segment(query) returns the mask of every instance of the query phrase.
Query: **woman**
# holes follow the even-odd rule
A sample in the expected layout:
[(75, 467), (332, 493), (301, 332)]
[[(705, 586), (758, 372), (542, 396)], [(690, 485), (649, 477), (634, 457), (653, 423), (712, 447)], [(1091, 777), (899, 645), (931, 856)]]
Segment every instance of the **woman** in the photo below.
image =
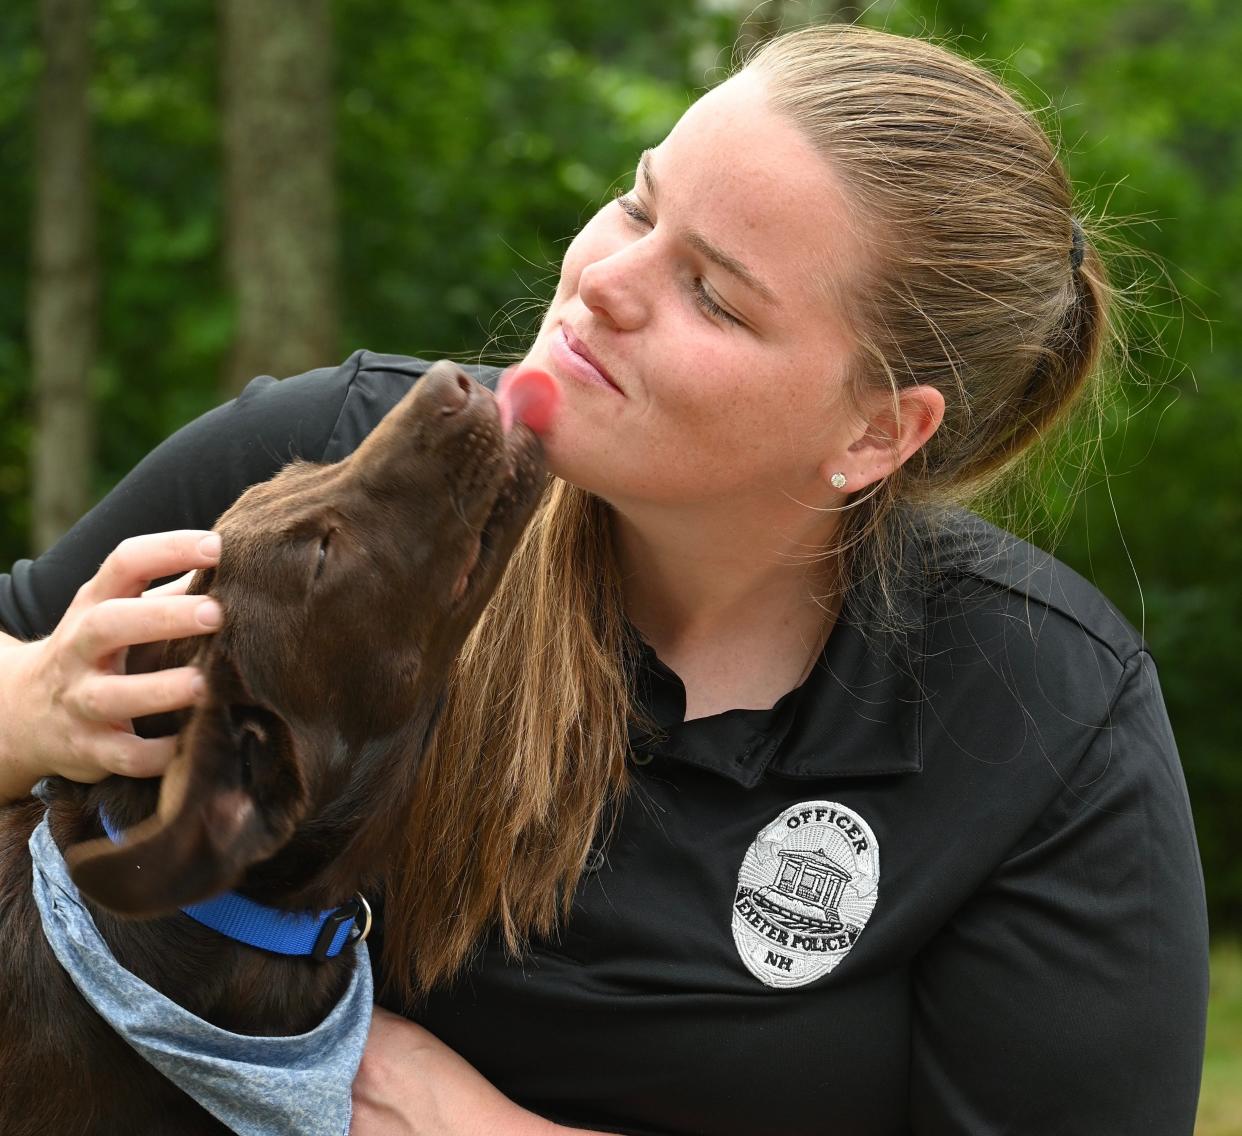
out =
[[(1113, 329), (1105, 267), (1073, 217), (1069, 183), (1041, 126), (984, 70), (930, 43), (836, 25), (782, 36), (693, 106), (639, 166), (633, 191), (598, 212), (568, 248), (557, 292), (526, 359), (560, 378), (565, 401), (544, 442), (553, 474), (543, 505), (456, 669), (400, 864), (391, 866), (383, 962), (390, 1013), (379, 1009), (355, 1090), (355, 1132), (544, 1132), (559, 1124), (630, 1133), (1189, 1133), (1193, 1127), (1206, 1005), (1206, 913), (1188, 802), (1151, 660), (1138, 636), (1092, 587), (1054, 561), (953, 506), (1009, 469), (1092, 386)], [(208, 524), (247, 483), (272, 472), (270, 454), (342, 457), (423, 369), (418, 361), (358, 354), (340, 369), (253, 387), (160, 448), (52, 552), (4, 582), (0, 616), (28, 645), (8, 644), (1, 695), (15, 724), (4, 767), (10, 794), (50, 771), (81, 778), (159, 770), (168, 743), (131, 739), (115, 723), (193, 701), (195, 675), (109, 676), (116, 649), (150, 636), (200, 635), (220, 615), (198, 598), (165, 595), (127, 603), (149, 580), (212, 562), (201, 531), (143, 538), (114, 553), (71, 605), (73, 591), (125, 534)]]

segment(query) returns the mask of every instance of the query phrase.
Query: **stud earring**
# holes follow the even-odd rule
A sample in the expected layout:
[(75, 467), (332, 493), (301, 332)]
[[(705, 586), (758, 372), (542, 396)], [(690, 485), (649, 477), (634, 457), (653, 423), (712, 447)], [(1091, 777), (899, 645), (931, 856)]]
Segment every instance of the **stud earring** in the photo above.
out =
[(836, 472), (831, 476), (830, 481), (831, 485), (838, 490), (844, 488), (848, 480), (845, 474), (841, 472)]

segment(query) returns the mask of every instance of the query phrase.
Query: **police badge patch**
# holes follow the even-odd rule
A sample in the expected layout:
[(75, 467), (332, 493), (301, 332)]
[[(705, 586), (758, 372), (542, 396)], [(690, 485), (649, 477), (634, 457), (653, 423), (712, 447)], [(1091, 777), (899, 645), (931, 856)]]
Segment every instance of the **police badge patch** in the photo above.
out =
[(834, 969), (849, 953), (872, 913), (877, 898), (880, 868), (877, 841), (867, 822), (855, 812), (836, 802), (810, 801), (787, 808), (758, 834), (743, 858), (733, 907), (732, 928), (737, 950), (750, 972), (770, 987), (785, 988), (806, 985)]

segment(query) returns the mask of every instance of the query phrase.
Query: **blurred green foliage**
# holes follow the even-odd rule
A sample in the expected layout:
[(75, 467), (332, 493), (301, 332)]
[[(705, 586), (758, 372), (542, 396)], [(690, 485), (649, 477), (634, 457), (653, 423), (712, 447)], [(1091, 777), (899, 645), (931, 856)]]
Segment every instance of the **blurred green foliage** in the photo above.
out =
[[(992, 64), (1060, 136), (1088, 234), (1142, 251), (1112, 262), (1133, 308), (1131, 371), (1081, 495), (1071, 499), (1057, 480), (1045, 486), (1053, 508), (1034, 535), (1103, 589), (1143, 631), (1155, 652), (1194, 801), (1215, 923), (1242, 927), (1242, 860), (1231, 814), (1242, 801), (1242, 768), (1227, 738), (1242, 736), (1242, 701), (1232, 691), (1242, 639), (1242, 502), (1237, 455), (1242, 437), (1242, 392), (1230, 373), (1242, 355), (1242, 262), (1236, 253), (1242, 204), (1242, 88), (1234, 77), (1242, 46), (1242, 7), (1219, 0), (889, 0), (870, 6), (861, 22), (908, 34), (931, 33)], [(634, 0), (626, 5), (585, 5), (547, 0), (429, 5), (407, 0), (336, 0), (335, 38), (343, 281), (342, 357), (353, 348), (496, 360), (516, 356), (552, 288), (563, 245), (614, 186), (626, 184), (640, 148), (658, 141), (695, 93), (720, 77), (745, 7), (701, 0)], [(96, 489), (101, 494), (157, 441), (218, 401), (217, 384), (234, 321), (223, 273), (215, 7), (204, 0), (99, 0), (93, 87), (103, 289), (100, 353), (93, 380), (101, 418)], [(0, 21), (0, 234), (7, 255), (0, 262), (0, 565), (26, 553), (30, 384), (24, 322), (33, 146), (32, 100), (40, 63), (30, 6), (16, 5)], [(826, 7), (809, 2), (784, 6), (792, 23)]]

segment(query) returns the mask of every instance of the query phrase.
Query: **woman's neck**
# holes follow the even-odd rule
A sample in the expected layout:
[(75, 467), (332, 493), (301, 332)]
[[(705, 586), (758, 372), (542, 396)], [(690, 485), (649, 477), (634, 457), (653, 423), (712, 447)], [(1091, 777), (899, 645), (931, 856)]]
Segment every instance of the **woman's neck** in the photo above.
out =
[(709, 509), (693, 513), (647, 510), (639, 514), (614, 511), (614, 533), (627, 616), (661, 659), (681, 677), (687, 689), (687, 718), (751, 704), (756, 708), (769, 706), (804, 679), (831, 630), (839, 606), (830, 563), (811, 561), (833, 536), (820, 514), (805, 514), (801, 526), (775, 518), (748, 520), (736, 510), (715, 512)]

